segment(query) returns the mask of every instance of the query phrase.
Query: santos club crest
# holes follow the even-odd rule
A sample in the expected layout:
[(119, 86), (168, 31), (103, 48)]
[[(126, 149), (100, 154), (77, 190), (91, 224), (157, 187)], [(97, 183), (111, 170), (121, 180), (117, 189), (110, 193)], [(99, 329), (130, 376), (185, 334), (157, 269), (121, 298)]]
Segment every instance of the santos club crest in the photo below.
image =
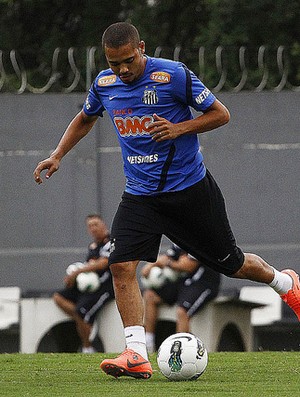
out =
[(158, 97), (157, 92), (154, 87), (153, 89), (145, 89), (144, 94), (142, 100), (144, 104), (149, 105), (157, 104), (158, 102)]

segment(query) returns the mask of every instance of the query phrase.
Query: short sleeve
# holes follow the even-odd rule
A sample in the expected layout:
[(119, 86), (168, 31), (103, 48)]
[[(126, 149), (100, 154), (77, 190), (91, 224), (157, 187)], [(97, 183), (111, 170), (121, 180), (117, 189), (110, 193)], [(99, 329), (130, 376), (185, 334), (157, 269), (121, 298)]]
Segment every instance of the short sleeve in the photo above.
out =
[(205, 111), (209, 107), (215, 102), (216, 98), (212, 93), (202, 82), (196, 75), (183, 64), (179, 63), (175, 71), (172, 82), (173, 86), (173, 92), (176, 99), (193, 108), (198, 111)]
[(100, 97), (95, 86), (95, 81), (94, 81), (89, 90), (89, 92), (87, 96), (83, 106), (83, 110), (86, 115), (91, 116), (97, 115), (102, 117), (103, 115), (104, 108), (101, 101)]

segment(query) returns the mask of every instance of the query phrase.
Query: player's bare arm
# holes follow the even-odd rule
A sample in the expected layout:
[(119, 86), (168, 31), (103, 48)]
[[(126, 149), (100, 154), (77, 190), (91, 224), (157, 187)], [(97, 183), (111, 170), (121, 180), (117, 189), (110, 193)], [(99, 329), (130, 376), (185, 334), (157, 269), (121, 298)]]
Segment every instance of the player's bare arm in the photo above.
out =
[(87, 262), (86, 262), (84, 267), (81, 267), (75, 270), (70, 274), (67, 274), (64, 279), (64, 282), (67, 287), (71, 287), (75, 284), (76, 278), (80, 273), (85, 273), (99, 271), (104, 270), (109, 267), (108, 266), (108, 258), (102, 257), (101, 257), (97, 259), (92, 259)]
[(108, 268), (108, 258), (104, 257), (100, 257), (96, 259), (92, 259), (87, 262), (84, 267), (79, 269), (79, 274), (80, 272), (84, 272), (99, 271), (104, 270)]
[(230, 119), (230, 115), (228, 110), (217, 98), (214, 103), (201, 115), (191, 120), (185, 121), (175, 124), (156, 114), (153, 115), (155, 121), (148, 126), (152, 138), (158, 142), (169, 139), (174, 139), (181, 135), (196, 133), (201, 133), (215, 129), (227, 123)]
[(89, 132), (92, 128), (96, 121), (98, 117), (96, 116), (88, 116), (81, 110), (73, 119), (68, 126), (66, 130), (53, 153), (46, 159), (39, 162), (33, 173), (34, 178), (37, 184), (41, 184), (43, 181), (41, 177), (41, 172), (44, 170), (48, 170), (45, 176), (46, 179), (49, 179), (53, 173), (59, 169), (61, 159)]
[(160, 254), (156, 262), (149, 262), (145, 264), (141, 270), (141, 274), (142, 276), (147, 278), (149, 275), (150, 271), (152, 268), (153, 267), (158, 267), (162, 268), (168, 265), (170, 259), (167, 255), (163, 254), (161, 256)]
[(188, 254), (183, 254), (185, 255), (181, 255), (177, 261), (174, 261), (170, 262), (169, 266), (174, 270), (185, 272), (192, 273), (196, 270), (199, 265), (199, 262), (195, 259), (191, 258)]

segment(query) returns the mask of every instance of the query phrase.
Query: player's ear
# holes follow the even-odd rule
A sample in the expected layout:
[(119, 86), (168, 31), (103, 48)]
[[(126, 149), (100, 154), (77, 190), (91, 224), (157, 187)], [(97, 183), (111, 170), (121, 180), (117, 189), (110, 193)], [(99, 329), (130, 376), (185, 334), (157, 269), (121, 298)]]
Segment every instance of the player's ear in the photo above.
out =
[(139, 52), (142, 54), (146, 53), (145, 52), (145, 43), (144, 41), (140, 41), (139, 46)]

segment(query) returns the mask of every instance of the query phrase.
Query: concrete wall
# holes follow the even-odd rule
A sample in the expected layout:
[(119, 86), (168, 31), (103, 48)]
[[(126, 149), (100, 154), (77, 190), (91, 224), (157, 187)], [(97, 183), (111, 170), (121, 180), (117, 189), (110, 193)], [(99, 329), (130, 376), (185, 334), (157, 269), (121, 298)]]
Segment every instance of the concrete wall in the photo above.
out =
[[(39, 186), (34, 183), (32, 173), (38, 161), (48, 156), (49, 152), (54, 149), (67, 124), (81, 107), (85, 94), (67, 94), (22, 95), (0, 94), (0, 103), (0, 286), (19, 285), (24, 294), (31, 290), (49, 291), (61, 287), (66, 266), (73, 261), (84, 259), (89, 238), (85, 231), (84, 218), (88, 213), (99, 211), (110, 226), (116, 208), (124, 186), (124, 179), (120, 151), (110, 122), (107, 117), (99, 120), (91, 133), (71, 152), (64, 159), (60, 169), (50, 180)], [(294, 267), (300, 271), (300, 123), (299, 114), (300, 92), (275, 92), (252, 93), (224, 93), (217, 95), (231, 110), (231, 121), (226, 127), (201, 135), (201, 144), (206, 164), (217, 180), (225, 195), (229, 217), (239, 245), (246, 250), (256, 252), (279, 268)], [(224, 278), (223, 288), (248, 284)]]

